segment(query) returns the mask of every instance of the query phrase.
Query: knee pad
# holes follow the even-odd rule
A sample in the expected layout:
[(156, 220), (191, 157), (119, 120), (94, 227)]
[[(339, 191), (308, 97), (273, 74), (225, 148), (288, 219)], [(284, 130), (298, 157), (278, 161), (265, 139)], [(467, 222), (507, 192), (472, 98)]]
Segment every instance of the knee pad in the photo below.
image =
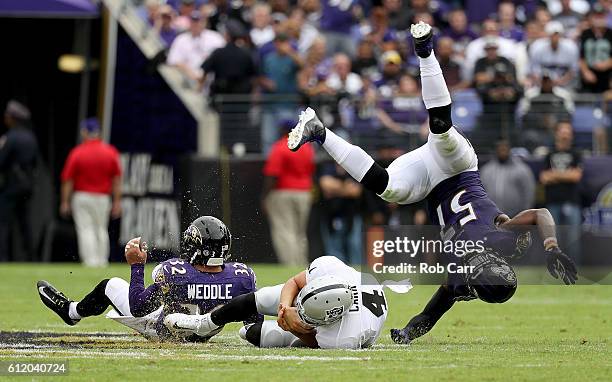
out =
[(480, 299), (488, 303), (502, 303), (510, 299), (514, 294), (517, 288), (517, 279), (514, 271), (507, 262), (493, 251), (487, 250), (479, 253), (467, 255), (466, 264), (473, 267), (467, 275), (467, 284), (470, 291)]

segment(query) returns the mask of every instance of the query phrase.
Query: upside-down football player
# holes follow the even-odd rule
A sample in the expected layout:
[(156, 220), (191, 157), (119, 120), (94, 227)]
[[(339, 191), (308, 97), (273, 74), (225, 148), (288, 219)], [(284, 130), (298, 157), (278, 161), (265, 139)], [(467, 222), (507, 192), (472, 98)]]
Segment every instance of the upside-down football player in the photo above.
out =
[(229, 303), (209, 313), (201, 315), (192, 315), (177, 313), (166, 316), (165, 324), (171, 331), (184, 335), (196, 334), (204, 337), (219, 330), (227, 323), (243, 321), (247, 318), (259, 314), (277, 316), (278, 320), (266, 320), (260, 323), (249, 324), (240, 329), (239, 333), (242, 338), (259, 347), (305, 347), (331, 349), (345, 348), (350, 349), (366, 348), (374, 344), (379, 336), (387, 316), (387, 304), (383, 287), (372, 282), (363, 282), (362, 277), (367, 277), (333, 256), (323, 256), (314, 260), (307, 269), (290, 278), (285, 284), (262, 288), (253, 293), (246, 294), (234, 299)]
[[(144, 282), (144, 268), (147, 256), (146, 245), (137, 238), (128, 241), (125, 250), (125, 257), (131, 268), (131, 277), (129, 285), (125, 280), (116, 277), (102, 281), (79, 302), (72, 301), (46, 281), (38, 281), (37, 286), (39, 295), (43, 303), (58, 315), (69, 325), (75, 325), (83, 318), (103, 314), (110, 305), (113, 309), (106, 316), (137, 331), (149, 339), (172, 340), (205, 341), (217, 333), (213, 332), (204, 337), (195, 335), (183, 337), (172, 336), (163, 324), (164, 315), (176, 312), (205, 313), (221, 305), (227, 304), (234, 298), (256, 290), (256, 279), (253, 270), (241, 263), (225, 261), (230, 257), (231, 233), (224, 223), (212, 216), (202, 216), (192, 222), (182, 236), (180, 258), (169, 259), (156, 266), (153, 271), (154, 283), (145, 289)], [(244, 318), (245, 324), (261, 321), (262, 317), (255, 314)]]
[(480, 180), (477, 155), (468, 140), (453, 126), (451, 118), (451, 99), (439, 64), (433, 53), (433, 29), (427, 24), (421, 22), (411, 27), (416, 53), (419, 58), (423, 100), (428, 111), (430, 130), (427, 143), (420, 147), (399, 157), (386, 169), (377, 164), (364, 150), (345, 141), (324, 126), (310, 107), (301, 113), (299, 122), (289, 135), (288, 146), (294, 152), (307, 142), (316, 141), (355, 179), (387, 201), (402, 204), (410, 204), (426, 199), (430, 220), (443, 227), (443, 232), (453, 232), (452, 240), (476, 240), (488, 237), (488, 243), (493, 245), (484, 251), (462, 256), (463, 265), (474, 266), (472, 273), (450, 275), (445, 284), (440, 287), (420, 314), (411, 319), (404, 329), (391, 329), (391, 337), (397, 343), (406, 344), (428, 332), (440, 318), (456, 301), (478, 299), (491, 303), (503, 303), (512, 297), (517, 285), (515, 273), (505, 260), (518, 252), (524, 252), (531, 242), (526, 226), (536, 226), (543, 242), (548, 270), (553, 277), (562, 279), (565, 284), (575, 284), (577, 273), (574, 263), (558, 246), (553, 218), (547, 209), (533, 209), (524, 211), (511, 218), (500, 211), (487, 195)]

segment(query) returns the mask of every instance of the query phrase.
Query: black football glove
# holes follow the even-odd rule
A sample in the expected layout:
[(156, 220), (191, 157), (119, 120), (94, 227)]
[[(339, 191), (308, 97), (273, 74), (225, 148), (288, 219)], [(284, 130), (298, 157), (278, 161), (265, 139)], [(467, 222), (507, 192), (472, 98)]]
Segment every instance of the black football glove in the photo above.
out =
[(577, 277), (577, 271), (576, 266), (572, 259), (569, 256), (562, 252), (560, 248), (555, 246), (545, 251), (547, 266), (549, 272), (554, 278), (561, 279), (566, 285), (575, 284)]

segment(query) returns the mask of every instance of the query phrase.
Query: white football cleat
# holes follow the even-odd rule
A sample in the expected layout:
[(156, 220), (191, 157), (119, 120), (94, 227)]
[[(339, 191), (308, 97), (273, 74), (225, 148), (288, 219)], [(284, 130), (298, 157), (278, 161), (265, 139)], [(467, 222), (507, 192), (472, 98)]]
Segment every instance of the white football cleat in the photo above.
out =
[(315, 141), (322, 145), (325, 140), (326, 130), (322, 123), (317, 116), (315, 112), (312, 108), (309, 107), (300, 113), (299, 120), (296, 126), (289, 133), (287, 145), (290, 150), (296, 152), (303, 144), (310, 142)]
[(208, 337), (215, 334), (222, 328), (212, 322), (210, 313), (202, 315), (193, 315), (178, 313), (168, 314), (164, 319), (164, 324), (173, 334), (187, 334), (192, 333), (204, 337)]

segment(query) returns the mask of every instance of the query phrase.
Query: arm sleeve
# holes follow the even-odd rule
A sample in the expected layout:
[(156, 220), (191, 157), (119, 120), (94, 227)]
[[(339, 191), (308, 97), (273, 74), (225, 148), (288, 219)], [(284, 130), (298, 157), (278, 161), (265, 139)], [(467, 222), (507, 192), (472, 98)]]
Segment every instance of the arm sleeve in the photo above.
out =
[(162, 304), (162, 296), (160, 284), (155, 283), (145, 289), (144, 284), (144, 264), (135, 264), (131, 266), (131, 275), (129, 291), (129, 299), (130, 311), (134, 317), (142, 317), (156, 310)]

